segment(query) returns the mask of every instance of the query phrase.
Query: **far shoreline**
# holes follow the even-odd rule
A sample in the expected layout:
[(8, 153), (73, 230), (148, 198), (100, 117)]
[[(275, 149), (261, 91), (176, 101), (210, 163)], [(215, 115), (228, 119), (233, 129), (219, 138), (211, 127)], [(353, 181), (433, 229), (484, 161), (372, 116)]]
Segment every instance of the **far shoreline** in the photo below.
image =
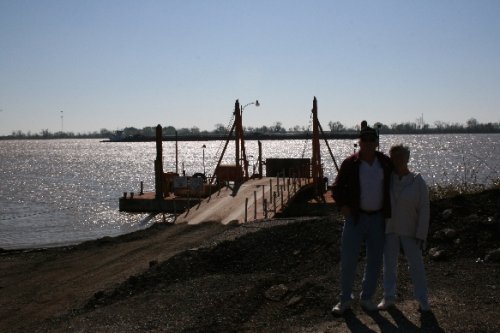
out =
[[(19, 137), (10, 135), (6, 136), (0, 136), (0, 141), (27, 140), (53, 140), (84, 139), (99, 140), (104, 143), (111, 142), (152, 142), (156, 141), (155, 137), (150, 136), (138, 135), (131, 136), (118, 139), (113, 139), (105, 136), (69, 135), (62, 134), (47, 137), (41, 136), (27, 136)], [(307, 140), (312, 139), (312, 132), (288, 133), (257, 133), (249, 132), (244, 135), (246, 140)], [(161, 141), (217, 141), (229, 139), (234, 139), (234, 135), (229, 136), (226, 134), (183, 134), (181, 135), (164, 135)], [(385, 133), (381, 130), (380, 136), (396, 135), (400, 136), (411, 135), (491, 135), (500, 134), (500, 132), (491, 131), (489, 132), (483, 132), (445, 131), (441, 132), (435, 131), (418, 131), (391, 133)], [(336, 133), (326, 132), (320, 135), (320, 139), (343, 140), (354, 140), (358, 138), (358, 132), (344, 132)]]

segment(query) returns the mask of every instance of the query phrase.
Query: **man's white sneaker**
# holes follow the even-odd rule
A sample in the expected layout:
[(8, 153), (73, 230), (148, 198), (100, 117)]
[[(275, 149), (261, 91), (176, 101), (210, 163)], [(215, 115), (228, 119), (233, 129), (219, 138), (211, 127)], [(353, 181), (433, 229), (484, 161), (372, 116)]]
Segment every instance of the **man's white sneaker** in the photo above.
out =
[(361, 306), (364, 310), (369, 311), (374, 311), (378, 310), (377, 306), (374, 304), (372, 300), (368, 299), (366, 300), (361, 300), (360, 303)]
[(395, 301), (392, 299), (385, 299), (385, 298), (378, 304), (377, 308), (380, 310), (386, 310), (390, 308), (395, 306)]
[(352, 301), (350, 300), (342, 302), (343, 301), (341, 301), (335, 305), (332, 309), (332, 313), (338, 315), (342, 315), (346, 310), (350, 309)]

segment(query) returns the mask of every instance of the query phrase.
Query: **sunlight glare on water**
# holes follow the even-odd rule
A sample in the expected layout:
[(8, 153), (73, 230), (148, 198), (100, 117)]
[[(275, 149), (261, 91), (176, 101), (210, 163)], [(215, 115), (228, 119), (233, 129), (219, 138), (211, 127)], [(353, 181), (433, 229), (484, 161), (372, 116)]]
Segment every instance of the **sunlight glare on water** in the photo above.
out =
[[(102, 143), (97, 140), (76, 140), (0, 140), (0, 247), (7, 249), (52, 246), (77, 243), (87, 240), (119, 235), (146, 227), (158, 220), (159, 216), (147, 223), (141, 223), (148, 214), (133, 214), (118, 211), (118, 199), (125, 192), (139, 192), (140, 182), (144, 182), (145, 191), (154, 191), (154, 160), (156, 156), (155, 142), (119, 143)], [(499, 179), (500, 153), (500, 134), (467, 135), (450, 135), (393, 135), (381, 136), (380, 151), (387, 152), (392, 144), (403, 143), (411, 148), (411, 169), (422, 173), (428, 185), (464, 183), (488, 183)], [(221, 153), (224, 149), (224, 141), (178, 142), (178, 173), (189, 175), (203, 171), (204, 167), (207, 175), (213, 174)], [(311, 140), (306, 140), (262, 141), (263, 158), (311, 158)], [(336, 161), (339, 166), (343, 160), (355, 151), (356, 140), (328, 140)], [(164, 172), (176, 172), (176, 142), (163, 142)], [(337, 173), (327, 147), (322, 140), (321, 145), (321, 156), (325, 174), (331, 185)], [(258, 151), (258, 141), (251, 140), (246, 142), (246, 151), (251, 173), (253, 166), (257, 167)], [(222, 164), (235, 164), (234, 142), (228, 142)]]
[(154, 156), (154, 143), (139, 143), (105, 144), (95, 140), (59, 140), (33, 141), (0, 141), (1, 166), (0, 177), (2, 184), (0, 191), (0, 248), (16, 248), (59, 245), (126, 233), (138, 229), (137, 224), (141, 219), (142, 215), (123, 213), (118, 212), (118, 197), (125, 191), (138, 191), (140, 180), (152, 182), (151, 161)]

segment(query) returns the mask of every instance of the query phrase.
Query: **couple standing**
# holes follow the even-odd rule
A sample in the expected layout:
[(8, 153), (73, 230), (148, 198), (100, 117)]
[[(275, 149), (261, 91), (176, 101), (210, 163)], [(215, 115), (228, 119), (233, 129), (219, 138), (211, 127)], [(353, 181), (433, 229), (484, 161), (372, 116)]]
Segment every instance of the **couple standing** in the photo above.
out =
[[(353, 298), (352, 291), (361, 244), (365, 241), (366, 251), (366, 261), (360, 297), (360, 306), (367, 311), (385, 310), (394, 305), (396, 298), (397, 266), (401, 246), (408, 261), (410, 274), (414, 285), (414, 294), (419, 303), (421, 311), (430, 311), (422, 250), (427, 237), (429, 222), (429, 199), (427, 187), (422, 177), (408, 169), (409, 149), (401, 145), (393, 146), (390, 150), (390, 158), (377, 150), (378, 144), (378, 133), (363, 121), (361, 127), (358, 152), (344, 160), (333, 186), (333, 196), (345, 219), (341, 244), (341, 287), (340, 302), (331, 309), (334, 314), (340, 315), (350, 308)], [(377, 306), (373, 301), (379, 275), (383, 265), (383, 275), (384, 297)]]

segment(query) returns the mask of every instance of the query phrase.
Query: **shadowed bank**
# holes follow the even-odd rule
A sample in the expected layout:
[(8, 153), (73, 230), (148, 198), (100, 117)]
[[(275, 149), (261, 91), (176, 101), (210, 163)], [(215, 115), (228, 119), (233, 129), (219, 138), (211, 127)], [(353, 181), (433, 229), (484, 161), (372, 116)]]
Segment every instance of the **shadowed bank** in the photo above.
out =
[[(339, 256), (341, 221), (337, 216), (281, 219), (235, 226), (206, 223), (198, 225), (156, 225), (151, 229), (114, 239), (110, 238), (73, 247), (29, 252), (4, 251), (1, 256), (0, 331), (19, 332), (145, 332), (186, 331), (193, 332), (238, 331), (261, 332), (271, 331), (312, 332), (497, 332), (500, 327), (500, 319), (497, 314), (500, 296), (500, 266), (490, 256), (499, 246), (499, 222), (498, 209), (500, 194), (498, 189), (431, 202), (431, 225), (429, 248), (440, 248), (444, 255), (433, 259), (430, 253), (425, 256), (433, 315), (425, 316), (418, 312), (416, 303), (413, 299), (410, 279), (405, 269), (400, 270), (397, 309), (388, 312), (366, 313), (356, 303), (352, 312), (343, 317), (335, 317), (329, 312), (339, 293)], [(455, 229), (454, 238), (444, 236), (444, 229)]]

